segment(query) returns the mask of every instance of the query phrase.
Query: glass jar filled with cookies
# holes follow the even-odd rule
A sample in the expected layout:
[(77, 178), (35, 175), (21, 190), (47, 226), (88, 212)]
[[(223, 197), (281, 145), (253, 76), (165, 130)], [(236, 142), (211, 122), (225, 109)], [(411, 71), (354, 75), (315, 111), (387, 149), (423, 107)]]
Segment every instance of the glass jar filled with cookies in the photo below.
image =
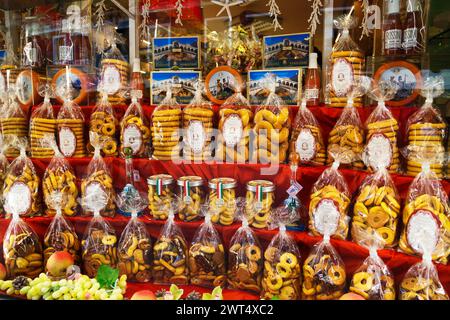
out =
[(174, 180), (172, 176), (165, 174), (159, 174), (151, 176), (147, 179), (148, 189), (148, 206), (151, 216), (155, 219), (162, 220), (166, 220), (168, 216), (168, 210), (171, 204), (174, 200)]
[(215, 178), (210, 180), (208, 184), (210, 189), (208, 201), (209, 201), (209, 209), (211, 212), (211, 219), (213, 223), (218, 223), (222, 225), (230, 225), (234, 222), (236, 209), (236, 187), (237, 183), (235, 179), (231, 178)]
[(204, 182), (202, 178), (198, 176), (182, 176), (177, 181), (178, 188), (179, 208), (178, 210), (179, 214), (179, 218), (184, 221), (192, 221), (197, 220), (201, 218), (201, 214), (200, 210), (205, 201), (205, 193), (203, 188)]
[(272, 207), (275, 201), (275, 186), (272, 181), (262, 180), (252, 180), (247, 183), (246, 201), (245, 210), (245, 214), (251, 226), (260, 229), (266, 228), (272, 211)]

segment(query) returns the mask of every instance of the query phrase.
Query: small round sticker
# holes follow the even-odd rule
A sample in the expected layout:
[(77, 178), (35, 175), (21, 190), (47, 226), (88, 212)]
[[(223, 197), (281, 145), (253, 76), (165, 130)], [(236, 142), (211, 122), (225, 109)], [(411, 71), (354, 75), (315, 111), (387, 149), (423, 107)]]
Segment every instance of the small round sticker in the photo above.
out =
[(406, 235), (408, 243), (414, 251), (420, 254), (427, 252), (431, 254), (434, 250), (438, 242), (439, 238), (439, 224), (433, 213), (427, 210), (419, 210), (412, 214), (408, 222)]
[(324, 199), (320, 200), (317, 205), (313, 214), (313, 220), (315, 228), (320, 234), (324, 235), (326, 230), (328, 230), (330, 236), (334, 234), (338, 227), (340, 214), (338, 209), (334, 201), (330, 199)]

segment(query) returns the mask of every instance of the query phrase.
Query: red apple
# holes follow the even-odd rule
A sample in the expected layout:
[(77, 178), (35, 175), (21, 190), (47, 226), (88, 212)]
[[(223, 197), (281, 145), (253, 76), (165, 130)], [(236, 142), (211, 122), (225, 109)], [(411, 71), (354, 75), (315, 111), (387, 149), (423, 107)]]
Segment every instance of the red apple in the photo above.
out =
[(341, 296), (339, 300), (367, 300), (362, 297), (362, 296), (352, 292), (350, 292)]
[(130, 300), (157, 300), (156, 296), (152, 291), (148, 290), (142, 290), (134, 293)]
[(0, 280), (4, 280), (6, 277), (6, 270), (4, 265), (0, 263)]
[(74, 264), (74, 259), (72, 255), (66, 251), (57, 251), (51, 255), (47, 261), (46, 268), (47, 270), (52, 276), (57, 277), (65, 276), (66, 274), (67, 268)]

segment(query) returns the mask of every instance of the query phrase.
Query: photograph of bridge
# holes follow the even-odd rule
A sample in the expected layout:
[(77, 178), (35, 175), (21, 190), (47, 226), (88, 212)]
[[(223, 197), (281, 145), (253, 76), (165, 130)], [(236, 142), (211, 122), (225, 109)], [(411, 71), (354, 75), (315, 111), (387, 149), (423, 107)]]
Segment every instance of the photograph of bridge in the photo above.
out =
[(285, 105), (297, 105), (301, 90), (302, 69), (287, 69), (285, 70), (262, 70), (258, 71), (254, 70), (249, 72), (248, 77), (248, 99), (251, 105), (262, 105), (266, 101), (269, 94), (269, 90), (267, 87), (267, 77), (271, 77), (275, 79), (276, 85), (276, 89), (275, 93), (282, 99)]
[(195, 89), (195, 85), (198, 80), (201, 79), (201, 73), (196, 71), (156, 71), (151, 73), (151, 104), (160, 104), (162, 100), (166, 97), (166, 91), (169, 85), (172, 90), (172, 94), (179, 104), (185, 105), (190, 103), (194, 97)]
[(304, 67), (308, 66), (309, 58), (309, 53), (311, 49), (311, 40), (310, 33), (300, 33), (298, 34), (294, 34), (271, 36), (266, 36), (263, 41), (264, 45), (264, 68), (281, 68)]
[(171, 69), (175, 67), (181, 69), (199, 69), (200, 65), (199, 44), (199, 37), (172, 37), (168, 38), (153, 38), (153, 60), (154, 68), (158, 70), (163, 69)]

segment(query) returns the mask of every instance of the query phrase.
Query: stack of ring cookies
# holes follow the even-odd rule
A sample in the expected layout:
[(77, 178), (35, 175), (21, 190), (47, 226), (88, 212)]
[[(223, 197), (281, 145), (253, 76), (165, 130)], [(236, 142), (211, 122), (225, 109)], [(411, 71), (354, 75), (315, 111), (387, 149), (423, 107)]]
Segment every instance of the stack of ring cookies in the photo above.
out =
[(230, 225), (234, 222), (236, 207), (235, 205), (236, 199), (235, 189), (237, 184), (236, 180), (232, 178), (214, 178), (209, 181), (209, 186), (210, 190), (209, 197), (209, 208), (212, 214), (211, 219), (212, 223), (219, 223), (222, 225)]
[(272, 211), (272, 207), (275, 201), (275, 185), (271, 181), (261, 180), (252, 180), (247, 183), (246, 201), (245, 208), (245, 215), (248, 219), (249, 225), (259, 229), (266, 228), (268, 224)]
[(336, 154), (345, 155), (346, 163), (351, 163), (351, 166), (357, 169), (364, 169), (364, 163), (360, 160), (359, 160), (364, 148), (364, 134), (362, 129), (358, 126), (349, 124), (351, 125), (338, 125), (334, 127), (330, 133), (328, 143), (328, 152), (327, 165), (330, 165), (333, 161), (333, 157), (330, 155)]
[(331, 257), (331, 255), (323, 253), (322, 255), (311, 254), (305, 261), (303, 267), (303, 271), (304, 279), (302, 289), (302, 296), (304, 300), (334, 300), (339, 298), (343, 295), (346, 284), (346, 274), (345, 269), (341, 263)]
[(441, 284), (435, 281), (439, 279), (434, 279), (429, 275), (425, 276), (419, 275), (415, 276), (407, 274), (400, 284), (399, 292), (400, 296), (399, 295), (400, 300), (449, 300), (449, 298)]
[(59, 115), (57, 120), (58, 136), (58, 142), (59, 148), (61, 152), (66, 157), (74, 157), (76, 158), (85, 157), (84, 129), (84, 119), (72, 119), (60, 118)]
[(173, 184), (174, 180), (171, 175), (163, 174), (153, 175), (147, 179), (148, 189), (148, 206), (150, 214), (154, 219), (161, 220), (166, 220), (168, 216), (168, 212), (174, 198), (173, 189)]
[(85, 274), (91, 278), (96, 278), (98, 268), (102, 265), (108, 265), (113, 268), (116, 267), (117, 261), (117, 250), (116, 246), (117, 240), (117, 236), (108, 230), (104, 229), (91, 227), (88, 231), (86, 238), (81, 242), (82, 248), (82, 260)]
[(356, 200), (353, 210), (352, 231), (352, 237), (356, 242), (363, 241), (366, 237), (374, 232), (378, 234), (383, 239), (385, 247), (392, 247), (395, 243), (395, 237), (397, 229), (398, 217), (400, 210), (400, 200), (394, 188), (390, 186), (379, 186), (372, 184), (363, 186)]
[(148, 153), (148, 149), (150, 137), (150, 130), (148, 126), (146, 118), (138, 115), (132, 114), (127, 114), (121, 121), (121, 133), (120, 137), (121, 145), (121, 155), (124, 156), (127, 154), (125, 148), (131, 148), (131, 155), (134, 157), (146, 157)]
[(197, 161), (209, 160), (212, 154), (211, 147), (211, 143), (213, 136), (213, 119), (214, 113), (209, 104), (205, 104), (198, 106), (188, 106), (183, 111), (183, 126), (184, 130), (183, 145), (183, 157), (188, 160)]
[(163, 109), (159, 107), (154, 110), (152, 116), (151, 125), (151, 129), (153, 152), (152, 157), (159, 160), (175, 160), (180, 158), (180, 130), (182, 123), (182, 112), (180, 108), (169, 108)]
[[(20, 138), (23, 137), (27, 137), (28, 133), (28, 125), (26, 117), (2, 117), (0, 120), (1, 131), (3, 136), (16, 136)], [(17, 157), (19, 154), (19, 150), (13, 146), (9, 146), (11, 147), (6, 150), (5, 155), (8, 157)]]
[(219, 286), (224, 287), (226, 283), (226, 278), (225, 255), (223, 245), (219, 243), (193, 243), (189, 250), (189, 258), (190, 280), (191, 284), (208, 287), (215, 287)]
[(430, 169), (436, 174), (438, 178), (444, 178), (444, 168), (443, 161), (445, 152), (444, 141), (446, 134), (446, 123), (432, 123), (424, 122), (422, 123), (413, 123), (408, 128), (408, 146), (409, 152), (407, 162), (407, 174), (411, 176), (415, 176), (420, 173), (422, 168), (421, 163), (422, 163), (421, 159), (434, 159), (430, 164)]
[(117, 266), (121, 275), (126, 275), (128, 281), (147, 282), (151, 280), (151, 276), (152, 247), (150, 238), (146, 236), (143, 237), (141, 234), (133, 234), (133, 232), (128, 232), (126, 238), (120, 240), (118, 250), (118, 262)]
[(7, 271), (7, 278), (12, 279), (20, 275), (33, 278), (39, 275), (43, 269), (43, 264), (42, 247), (38, 237), (30, 228), (25, 229), (18, 226), (19, 232), (10, 234), (9, 237), (4, 240), (3, 247), (4, 260)]
[(286, 159), (289, 146), (289, 129), (290, 125), (289, 110), (286, 106), (278, 110), (272, 110), (269, 108), (262, 108), (256, 111), (254, 119), (254, 131), (257, 138), (257, 150), (255, 150), (251, 157), (252, 161), (257, 161), (260, 163), (283, 163)]
[(79, 253), (80, 247), (80, 243), (77, 234), (73, 231), (69, 229), (58, 229), (50, 229), (48, 233), (45, 235), (44, 242), (44, 264), (46, 267), (48, 260), (52, 254), (58, 251), (66, 251), (71, 254), (74, 259), (74, 264), (78, 265), (81, 261)]
[[(388, 157), (390, 161), (386, 167), (390, 172), (397, 172), (400, 166), (399, 151), (397, 144), (397, 137), (399, 128), (397, 120), (394, 118), (389, 118), (391, 119), (373, 122), (367, 124), (367, 130), (366, 143), (369, 156), (371, 156), (373, 149), (373, 153), (376, 157), (377, 151), (382, 145), (383, 151), (388, 154), (383, 157)], [(368, 158), (371, 163), (376, 163), (380, 160)], [(377, 168), (370, 168), (373, 170)]]
[(64, 198), (64, 206), (62, 209), (62, 213), (67, 216), (72, 216), (76, 214), (78, 193), (78, 189), (76, 183), (76, 178), (73, 169), (70, 167), (55, 166), (47, 168), (45, 172), (42, 185), (44, 198), (47, 206), (46, 214), (53, 217), (56, 213), (56, 209), (54, 207), (50, 198), (54, 192), (60, 191)]
[(336, 220), (336, 228), (333, 234), (333, 236), (339, 239), (345, 240), (348, 234), (348, 222), (349, 218), (347, 214), (350, 203), (350, 197), (343, 191), (338, 190), (336, 186), (332, 185), (326, 185), (319, 189), (314, 187), (310, 196), (309, 213), (309, 229), (314, 236), (324, 235), (324, 224), (330, 216)]
[(364, 297), (367, 300), (395, 300), (395, 294), (394, 279), (388, 274), (378, 274), (374, 272), (382, 272), (380, 271), (371, 271), (371, 269), (367, 269), (363, 271), (362, 270), (355, 273), (352, 278), (349, 290)]
[(262, 282), (262, 299), (270, 299), (275, 296), (277, 296), (282, 300), (300, 300), (301, 274), (301, 268), (298, 256), (292, 252), (284, 251), (272, 246), (269, 246), (264, 253), (265, 262), (264, 263), (264, 274)]
[(241, 243), (237, 242), (230, 247), (228, 258), (228, 266), (227, 281), (230, 289), (251, 291), (259, 294), (261, 289), (261, 283), (263, 263), (263, 259), (260, 247), (255, 243)]
[(153, 280), (155, 284), (171, 284), (184, 285), (188, 284), (188, 251), (186, 241), (183, 237), (177, 235), (170, 237), (162, 236), (158, 239), (153, 248)]
[(32, 158), (49, 158), (54, 155), (54, 151), (52, 147), (44, 145), (43, 139), (45, 135), (50, 135), (55, 136), (56, 132), (56, 120), (54, 119), (41, 118), (32, 116), (30, 120), (30, 132), (31, 154)]
[(180, 178), (176, 181), (179, 188), (178, 195), (180, 199), (179, 216), (180, 219), (187, 222), (196, 220), (200, 218), (200, 213), (201, 207), (205, 200), (205, 196), (203, 188), (203, 179), (198, 176), (185, 176)]
[[(115, 195), (115, 191), (113, 187), (111, 175), (105, 169), (101, 169), (91, 173), (89, 176), (82, 180), (81, 186), (82, 198), (84, 198), (88, 195), (94, 190), (96, 193), (97, 188), (101, 188), (108, 196), (108, 201), (106, 207), (99, 213), (103, 216), (110, 217), (115, 217), (115, 205), (114, 201)], [(93, 215), (93, 212), (87, 211), (83, 211), (83, 215)]]
[[(117, 124), (117, 120), (113, 114), (108, 114), (102, 111), (94, 111), (91, 116), (90, 121), (90, 126), (89, 131), (97, 133), (104, 141), (104, 145), (103, 145), (101, 150), (104, 156), (116, 156), (118, 152), (118, 147), (117, 142), (115, 137)], [(94, 153), (94, 149), (89, 142), (87, 148), (90, 153)]]

